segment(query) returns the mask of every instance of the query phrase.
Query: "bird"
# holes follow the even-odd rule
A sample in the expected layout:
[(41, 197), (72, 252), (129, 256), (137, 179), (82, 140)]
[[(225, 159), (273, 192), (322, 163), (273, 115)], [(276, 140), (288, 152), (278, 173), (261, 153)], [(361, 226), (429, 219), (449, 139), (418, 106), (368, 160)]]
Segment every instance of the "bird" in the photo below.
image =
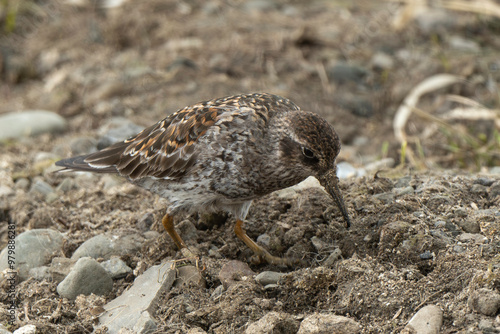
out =
[(267, 93), (250, 93), (230, 96), (208, 100), (180, 109), (128, 139), (93, 153), (68, 158), (56, 162), (56, 166), (65, 167), (59, 171), (81, 171), (118, 174), (134, 184), (167, 199), (169, 205), (162, 219), (163, 226), (179, 249), (187, 248), (186, 244), (174, 228), (174, 217), (184, 214), (228, 212), (236, 218), (234, 232), (254, 253), (259, 261), (277, 265), (294, 265), (298, 260), (272, 255), (248, 236), (242, 227), (253, 201), (275, 191), (295, 185), (310, 176), (316, 177), (333, 199), (343, 216), (346, 228), (350, 227), (351, 221), (342, 196), (336, 171), (336, 160), (341, 148), (341, 142), (333, 127), (326, 120), (315, 113), (303, 110), (287, 98)]

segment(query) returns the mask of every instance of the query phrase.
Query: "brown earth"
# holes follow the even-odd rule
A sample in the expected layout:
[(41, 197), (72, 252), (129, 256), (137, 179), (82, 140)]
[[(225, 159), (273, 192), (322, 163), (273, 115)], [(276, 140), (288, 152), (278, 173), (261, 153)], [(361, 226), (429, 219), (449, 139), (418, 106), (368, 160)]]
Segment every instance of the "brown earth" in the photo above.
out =
[[(486, 88), (500, 80), (496, 50), (500, 47), (499, 21), (466, 13), (446, 12), (452, 21), (428, 31), (411, 20), (398, 32), (390, 24), (402, 6), (391, 2), (297, 1), (189, 1), (128, 2), (113, 9), (72, 5), (56, 1), (20, 1), (14, 30), (0, 38), (0, 113), (26, 109), (54, 110), (67, 119), (70, 127), (65, 133), (2, 143), (0, 155), (2, 185), (13, 188), (21, 177), (32, 183), (40, 178), (55, 187), (68, 177), (75, 180), (75, 188), (50, 201), (19, 188), (12, 197), (0, 197), (0, 222), (15, 222), (18, 234), (30, 229), (51, 227), (65, 233), (68, 239), (60, 256), (70, 257), (74, 250), (89, 237), (111, 231), (130, 230), (142, 233), (136, 225), (151, 213), (153, 223), (150, 229), (161, 233), (144, 244), (141, 253), (122, 258), (132, 269), (182, 257), (159, 223), (167, 203), (152, 194), (110, 177), (53, 174), (53, 159), (77, 153), (78, 143), (89, 142), (82, 150), (93, 150), (109, 119), (122, 116), (144, 127), (183, 107), (205, 99), (246, 92), (264, 91), (287, 96), (304, 109), (315, 111), (332, 123), (345, 144), (339, 159), (360, 167), (389, 156), (399, 164), (401, 145), (393, 138), (392, 119), (403, 98), (422, 80), (437, 73), (450, 73), (467, 77), (467, 83), (431, 92), (418, 106), (440, 116), (456, 105), (444, 99), (446, 94), (460, 94), (495, 109), (497, 97)], [(276, 289), (265, 289), (253, 280), (243, 281), (217, 299), (210, 297), (220, 282), (218, 275), (223, 265), (231, 260), (250, 261), (251, 253), (233, 234), (233, 217), (185, 217), (197, 227), (195, 236), (185, 241), (200, 252), (206, 287), (192, 286), (174, 289), (162, 297), (155, 317), (161, 333), (183, 333), (196, 325), (211, 333), (238, 333), (270, 311), (288, 312), (300, 320), (314, 312), (331, 312), (358, 320), (364, 334), (399, 332), (422, 306), (435, 303), (445, 311), (442, 333), (477, 333), (480, 319), (500, 320), (476, 313), (466, 304), (473, 290), (487, 288), (500, 292), (499, 177), (485, 172), (498, 162), (497, 146), (476, 155), (466, 140), (437, 127), (431, 135), (421, 135), (435, 124), (412, 115), (406, 130), (421, 141), (412, 149), (421, 153), (414, 169), (403, 167), (340, 182), (353, 225), (346, 231), (340, 214), (327, 195), (315, 187), (290, 196), (269, 195), (253, 204), (245, 228), (253, 240), (265, 233), (271, 237), (269, 250), (272, 254), (303, 257), (308, 264), (294, 268), (250, 264), (255, 273), (269, 270), (289, 273)], [(88, 333), (97, 323), (97, 317), (84, 310), (112, 299), (133, 283), (134, 275), (116, 281), (110, 296), (80, 298), (76, 302), (59, 298), (54, 282), (30, 279), (18, 284), (18, 321), (15, 327), (36, 323), (38, 333)], [(493, 120), (459, 120), (451, 124), (494, 146), (497, 133)], [(465, 37), (478, 45), (478, 52), (458, 51), (449, 44), (450, 35)], [(351, 79), (339, 79), (332, 68), (340, 62), (357, 66), (360, 72)], [(391, 55), (395, 66), (383, 70), (371, 64), (377, 51)], [(338, 246), (343, 258), (327, 267), (321, 264)], [(484, 242), (465, 241), (459, 236), (471, 231), (487, 238)], [(7, 245), (6, 227), (0, 228), (0, 247)], [(0, 23), (8, 27), (6, 9), (0, 6)], [(6, 308), (7, 297), (3, 287), (0, 293), (1, 307)], [(491, 185), (482, 187), (478, 168)], [(0, 313), (0, 323), (7, 323), (7, 313)], [(412, 192), (397, 195), (403, 188), (412, 187)], [(314, 237), (326, 247), (313, 246)], [(446, 167), (467, 169), (446, 171)]]

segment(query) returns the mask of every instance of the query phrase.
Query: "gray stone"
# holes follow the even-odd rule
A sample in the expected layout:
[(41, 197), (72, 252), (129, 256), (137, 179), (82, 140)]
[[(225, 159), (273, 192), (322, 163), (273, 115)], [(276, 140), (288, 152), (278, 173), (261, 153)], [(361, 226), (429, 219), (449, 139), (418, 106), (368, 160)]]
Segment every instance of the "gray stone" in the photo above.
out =
[(35, 334), (36, 332), (36, 326), (31, 324), (20, 327), (12, 333), (15, 334)]
[(10, 196), (15, 194), (15, 192), (11, 187), (4, 185), (0, 185), (0, 197), (5, 197)]
[(224, 286), (222, 285), (220, 285), (216, 288), (215, 288), (211, 295), (211, 299), (214, 300), (215, 300), (219, 299), (222, 295), (224, 291)]
[(463, 231), (469, 233), (479, 233), (480, 231), (480, 226), (478, 222), (471, 220), (468, 219), (464, 220), (459, 220), (457, 221), (457, 225), (462, 228)]
[(64, 131), (67, 126), (65, 119), (53, 112), (40, 110), (31, 110), (27, 111), (4, 114), (0, 116), (0, 140), (4, 140), (12, 138), (16, 139), (24, 137), (33, 136), (45, 133), (55, 133)]
[(263, 272), (262, 272), (256, 276), (255, 275), (255, 280), (260, 284), (264, 286), (270, 284), (277, 284), (279, 281), (285, 274), (277, 272), (269, 271), (265, 271)]
[(66, 178), (56, 187), (56, 191), (58, 192), (62, 192), (64, 193), (69, 191), (75, 188), (75, 182), (70, 178)]
[(87, 295), (93, 294), (100, 295), (108, 294), (113, 289), (113, 282), (111, 278), (104, 268), (99, 263), (93, 259), (88, 257), (85, 257), (78, 260), (64, 280), (58, 284), (57, 289), (58, 294), (65, 298), (73, 300), (80, 294)]
[(194, 266), (189, 265), (187, 266), (177, 267), (177, 277), (174, 283), (174, 287), (187, 287), (192, 285), (203, 288), (206, 287), (206, 283), (199, 269)]
[(323, 266), (328, 267), (332, 266), (332, 265), (340, 259), (341, 259), (342, 253), (343, 252), (339, 249), (341, 248), (335, 248), (330, 254), (327, 258), (322, 264)]
[(133, 271), (132, 270), (128, 265), (127, 267), (126, 263), (119, 258), (117, 257), (112, 257), (112, 258), (108, 260), (101, 263), (101, 265), (108, 273), (112, 279), (118, 279), (122, 278), (126, 276)]
[(48, 266), (42, 266), (38, 267), (32, 268), (29, 271), (29, 276), (38, 281), (49, 280), (51, 280), (51, 276), (50, 271)]
[(187, 334), (204, 334), (208, 333), (199, 327), (193, 327), (195, 328), (190, 328), (187, 332)]
[(350, 82), (358, 83), (362, 83), (369, 72), (364, 68), (360, 66), (352, 65), (343, 62), (339, 62), (327, 70), (328, 75), (334, 82), (338, 84), (342, 84)]
[(479, 178), (475, 179), (473, 183), (476, 184), (480, 184), (484, 186), (489, 187), (494, 183), (495, 183), (495, 179), (492, 179), (484, 177), (477, 177)]
[(392, 203), (394, 200), (395, 194), (391, 192), (384, 192), (386, 193), (381, 193), (373, 195), (372, 198), (379, 200), (386, 204)]
[(296, 320), (289, 314), (281, 312), (277, 312), (273, 311), (268, 313), (261, 318), (257, 321), (249, 324), (247, 328), (244, 333), (247, 334), (281, 334), (296, 333), (299, 327), (299, 322)]
[(0, 334), (11, 334), (13, 333), (5, 328), (7, 327), (4, 327), (1, 323), (0, 325)]
[(54, 191), (53, 187), (46, 182), (41, 180), (37, 180), (36, 182), (32, 184), (30, 191), (32, 193), (37, 193), (46, 196), (49, 194), (54, 192)]
[(76, 264), (77, 260), (66, 258), (60, 257), (57, 257), (53, 258), (50, 266), (49, 269), (51, 276), (52, 280), (57, 283), (60, 283), (69, 273), (75, 264)]
[(359, 333), (360, 329), (360, 325), (355, 321), (349, 318), (332, 314), (322, 314), (316, 313), (306, 317), (301, 323), (299, 330), (296, 334), (327, 334), (331, 333), (342, 334), (350, 334)]
[[(48, 264), (52, 256), (61, 250), (64, 238), (60, 232), (50, 229), (36, 229), (28, 231), (22, 233), (15, 238), (15, 256), (16, 262), (15, 267), (18, 271), (18, 276), (21, 281), (30, 277), (29, 272), (31, 268), (39, 267)], [(8, 246), (4, 248), (0, 254), (0, 272), (8, 268)]]
[(80, 138), (76, 138), (71, 140), (70, 144), (70, 148), (72, 153), (72, 155), (80, 155), (92, 153), (98, 150), (97, 149), (96, 147), (97, 143), (95, 139), (90, 137), (82, 137)]
[(456, 24), (454, 17), (444, 10), (440, 9), (430, 9), (421, 12), (416, 18), (416, 22), (421, 30), (426, 33), (433, 33), (441, 31), (447, 31), (451, 28)]
[(470, 52), (478, 52), (480, 51), (480, 47), (478, 43), (470, 39), (466, 39), (460, 36), (451, 36), (448, 41), (451, 48), (456, 50)]
[(395, 182), (394, 187), (395, 188), (405, 188), (409, 186), (410, 186), (411, 178), (412, 177), (408, 175), (400, 178)]
[[(127, 120), (118, 120), (114, 121), (120, 125), (116, 126), (118, 124), (107, 124), (106, 127), (110, 129), (104, 130), (105, 132), (98, 141), (97, 146), (98, 149), (102, 149), (115, 143), (122, 141), (131, 137), (143, 130), (143, 128)], [(109, 128), (109, 127), (117, 126), (113, 128)]]
[(408, 324), (403, 331), (408, 333), (427, 334), (439, 334), (442, 325), (443, 319), (443, 312), (438, 306), (434, 305), (427, 305), (418, 311), (411, 319)]
[(320, 252), (325, 249), (330, 247), (330, 245), (325, 242), (321, 239), (316, 236), (313, 236), (310, 240), (314, 247), (315, 247), (316, 251)]
[(377, 52), (372, 56), (371, 63), (373, 67), (373, 68), (377, 69), (386, 70), (392, 69), (394, 66), (394, 61), (392, 57), (385, 53), (381, 52)]
[(370, 100), (364, 98), (359, 96), (354, 97), (356, 98), (346, 99), (342, 99), (337, 102), (341, 107), (349, 111), (354, 115), (361, 117), (369, 118), (373, 116), (373, 106)]
[(132, 329), (134, 333), (142, 334), (146, 334), (153, 333), (157, 328), (157, 326), (153, 319), (151, 315), (148, 311), (143, 311), (135, 324)]
[(492, 199), (493, 199), (500, 195), (500, 182), (499, 182), (492, 185), (489, 190), (489, 198)]
[(344, 161), (345, 162), (339, 162), (337, 165), (337, 175), (339, 179), (344, 179), (351, 178), (357, 176), (358, 172), (358, 170), (353, 166), (349, 163)]
[(488, 331), (492, 333), (496, 333), (495, 332), (492, 320), (486, 319), (481, 319), (478, 325), (479, 330)]
[[(99, 318), (99, 322), (101, 326), (107, 326), (109, 334), (118, 333), (122, 328), (132, 330), (137, 333), (139, 329), (143, 331), (140, 333), (147, 333), (146, 328), (153, 328), (151, 321), (153, 321), (151, 316), (156, 310), (158, 306), (157, 300), (163, 292), (167, 291), (171, 288), (175, 278), (176, 272), (174, 262), (167, 262), (150, 268), (141, 275), (135, 279), (133, 285), (120, 296), (111, 301), (104, 306), (105, 312)], [(143, 329), (137, 328), (141, 326)]]
[(181, 221), (181, 222), (177, 224), (176, 228), (178, 232), (182, 237), (184, 241), (191, 240), (196, 240), (196, 239), (198, 235), (198, 231), (193, 223), (188, 219), (186, 219)]
[(271, 238), (267, 233), (265, 233), (263, 234), (258, 236), (257, 239), (257, 243), (258, 243), (267, 248), (270, 246)]
[(245, 263), (236, 260), (232, 260), (225, 264), (224, 264), (219, 273), (218, 276), (220, 280), (224, 286), (226, 288), (240, 280), (245, 277), (250, 277), (256, 274), (250, 268), (247, 263)]
[(76, 259), (86, 257), (109, 259), (113, 256), (131, 255), (140, 250), (144, 242), (144, 238), (136, 233), (131, 232), (119, 234), (114, 232), (103, 235), (98, 235), (84, 242), (74, 253), (71, 258)]
[(488, 240), (486, 237), (480, 234), (466, 233), (461, 233), (457, 238), (459, 241), (464, 242), (474, 242), (479, 244), (483, 244), (487, 242)]
[(401, 196), (410, 194), (410, 195), (415, 193), (414, 188), (410, 186), (406, 186), (408, 187), (400, 188), (393, 188), (392, 191), (396, 196)]
[(15, 187), (16, 189), (20, 189), (26, 191), (28, 190), (30, 185), (30, 181), (26, 178), (18, 178), (15, 183)]
[(486, 196), (488, 193), (488, 187), (485, 186), (480, 184), (473, 184), (470, 190), (471, 192), (482, 196)]
[(475, 291), (471, 295), (468, 300), (468, 304), (470, 308), (479, 313), (483, 314), (487, 316), (493, 316), (497, 313), (500, 308), (500, 294), (490, 289), (483, 288)]

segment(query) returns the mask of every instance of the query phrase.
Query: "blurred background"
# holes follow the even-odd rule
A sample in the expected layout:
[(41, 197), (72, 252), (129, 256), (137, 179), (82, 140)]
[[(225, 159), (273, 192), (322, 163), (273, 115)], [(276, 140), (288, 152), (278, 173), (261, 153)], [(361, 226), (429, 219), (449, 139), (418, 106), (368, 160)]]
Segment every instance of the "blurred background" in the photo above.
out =
[[(240, 93), (269, 92), (290, 98), (304, 109), (319, 113), (335, 127), (344, 144), (339, 159), (343, 176), (361, 175), (381, 168), (403, 165), (420, 169), (461, 168), (473, 171), (486, 171), (498, 165), (500, 150), (499, 122), (500, 38), (500, 5), (486, 0), (462, 1), (373, 1), (221, 0), (153, 1), (141, 2), (121, 0), (94, 1), (78, 0), (54, 1), (9, 0), (0, 2), (0, 137), (6, 152), (27, 152), (32, 162), (38, 152), (50, 153), (54, 158), (90, 152), (134, 134), (142, 128), (185, 106), (207, 99)], [(21, 164), (26, 162), (26, 156), (10, 157)], [(33, 110), (44, 110), (50, 113), (37, 113)], [(28, 136), (42, 134), (34, 139)]]

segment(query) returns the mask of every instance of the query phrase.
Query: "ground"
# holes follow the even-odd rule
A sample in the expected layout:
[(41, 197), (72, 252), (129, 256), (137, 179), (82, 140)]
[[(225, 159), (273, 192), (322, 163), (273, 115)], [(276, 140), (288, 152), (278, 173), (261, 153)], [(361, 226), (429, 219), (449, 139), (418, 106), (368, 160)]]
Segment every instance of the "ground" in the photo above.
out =
[[(306, 263), (290, 268), (251, 263), (251, 253), (233, 233), (234, 217), (180, 216), (178, 223), (197, 228), (185, 242), (201, 254), (205, 286), (178, 287), (161, 297), (155, 316), (160, 332), (181, 333), (198, 326), (210, 333), (238, 333), (270, 311), (282, 311), (301, 319), (314, 312), (330, 312), (356, 319), (364, 333), (399, 332), (422, 306), (435, 303), (445, 311), (442, 333), (477, 333), (480, 320), (500, 321), (475, 312), (467, 302), (473, 291), (483, 287), (500, 292), (499, 177), (489, 169), (498, 163), (498, 134), (494, 116), (451, 117), (449, 112), (474, 100), (489, 112), (498, 108), (498, 97), (500, 33), (498, 19), (465, 12), (455, 12), (431, 6), (420, 17), (399, 3), (378, 1), (202, 1), (170, 1), (126, 2), (115, 8), (99, 8), (85, 2), (35, 1), (18, 2), (17, 6), (0, 5), (0, 22), (4, 28), (0, 40), (0, 114), (18, 110), (39, 109), (55, 111), (68, 121), (67, 131), (1, 143), (1, 184), (16, 191), (0, 197), (0, 222), (15, 222), (17, 234), (36, 228), (52, 228), (65, 233), (67, 241), (60, 256), (70, 257), (78, 246), (93, 236), (111, 231), (160, 232), (144, 244), (141, 252), (122, 258), (131, 268), (146, 267), (181, 256), (159, 223), (168, 203), (145, 191), (113, 177), (53, 173), (55, 159), (93, 151), (107, 129), (126, 120), (144, 127), (189, 104), (216, 97), (249, 92), (270, 92), (288, 97), (305, 109), (319, 113), (334, 126), (344, 145), (338, 160), (367, 171), (364, 176), (341, 180), (341, 188), (353, 223), (349, 230), (344, 227), (342, 217), (327, 194), (315, 187), (286, 195), (272, 194), (254, 202), (244, 228), (253, 240), (264, 234), (271, 237), (267, 247), (272, 254), (301, 257)], [(112, 299), (133, 283), (134, 274), (115, 281), (111, 295), (74, 301), (59, 298), (54, 282), (29, 279), (18, 284), (18, 321), (12, 330), (26, 324), (37, 324), (38, 333), (91, 332), (97, 317), (81, 311)], [(393, 133), (393, 117), (404, 99), (422, 80), (442, 72), (462, 77), (462, 82), (428, 92), (417, 106), (427, 114), (411, 115), (405, 127), (409, 140), (406, 149)], [(254, 281), (242, 281), (216, 299), (212, 295), (221, 282), (218, 275), (223, 265), (232, 259), (248, 263), (255, 273), (270, 270), (288, 273), (278, 288), (266, 289)], [(30, 185), (41, 179), (55, 188), (69, 177), (74, 185), (49, 200), (29, 190)], [(326, 266), (324, 260), (338, 248), (342, 257)], [(0, 247), (7, 245), (6, 227), (0, 229)], [(394, 162), (371, 169), (367, 166), (387, 158)], [(5, 309), (7, 300), (5, 285), (0, 293), (0, 301)], [(465, 104), (449, 98), (456, 94), (470, 99)], [(16, 183), (21, 179), (29, 181), (25, 188)], [(7, 323), (7, 313), (1, 313), (0, 322)]]

